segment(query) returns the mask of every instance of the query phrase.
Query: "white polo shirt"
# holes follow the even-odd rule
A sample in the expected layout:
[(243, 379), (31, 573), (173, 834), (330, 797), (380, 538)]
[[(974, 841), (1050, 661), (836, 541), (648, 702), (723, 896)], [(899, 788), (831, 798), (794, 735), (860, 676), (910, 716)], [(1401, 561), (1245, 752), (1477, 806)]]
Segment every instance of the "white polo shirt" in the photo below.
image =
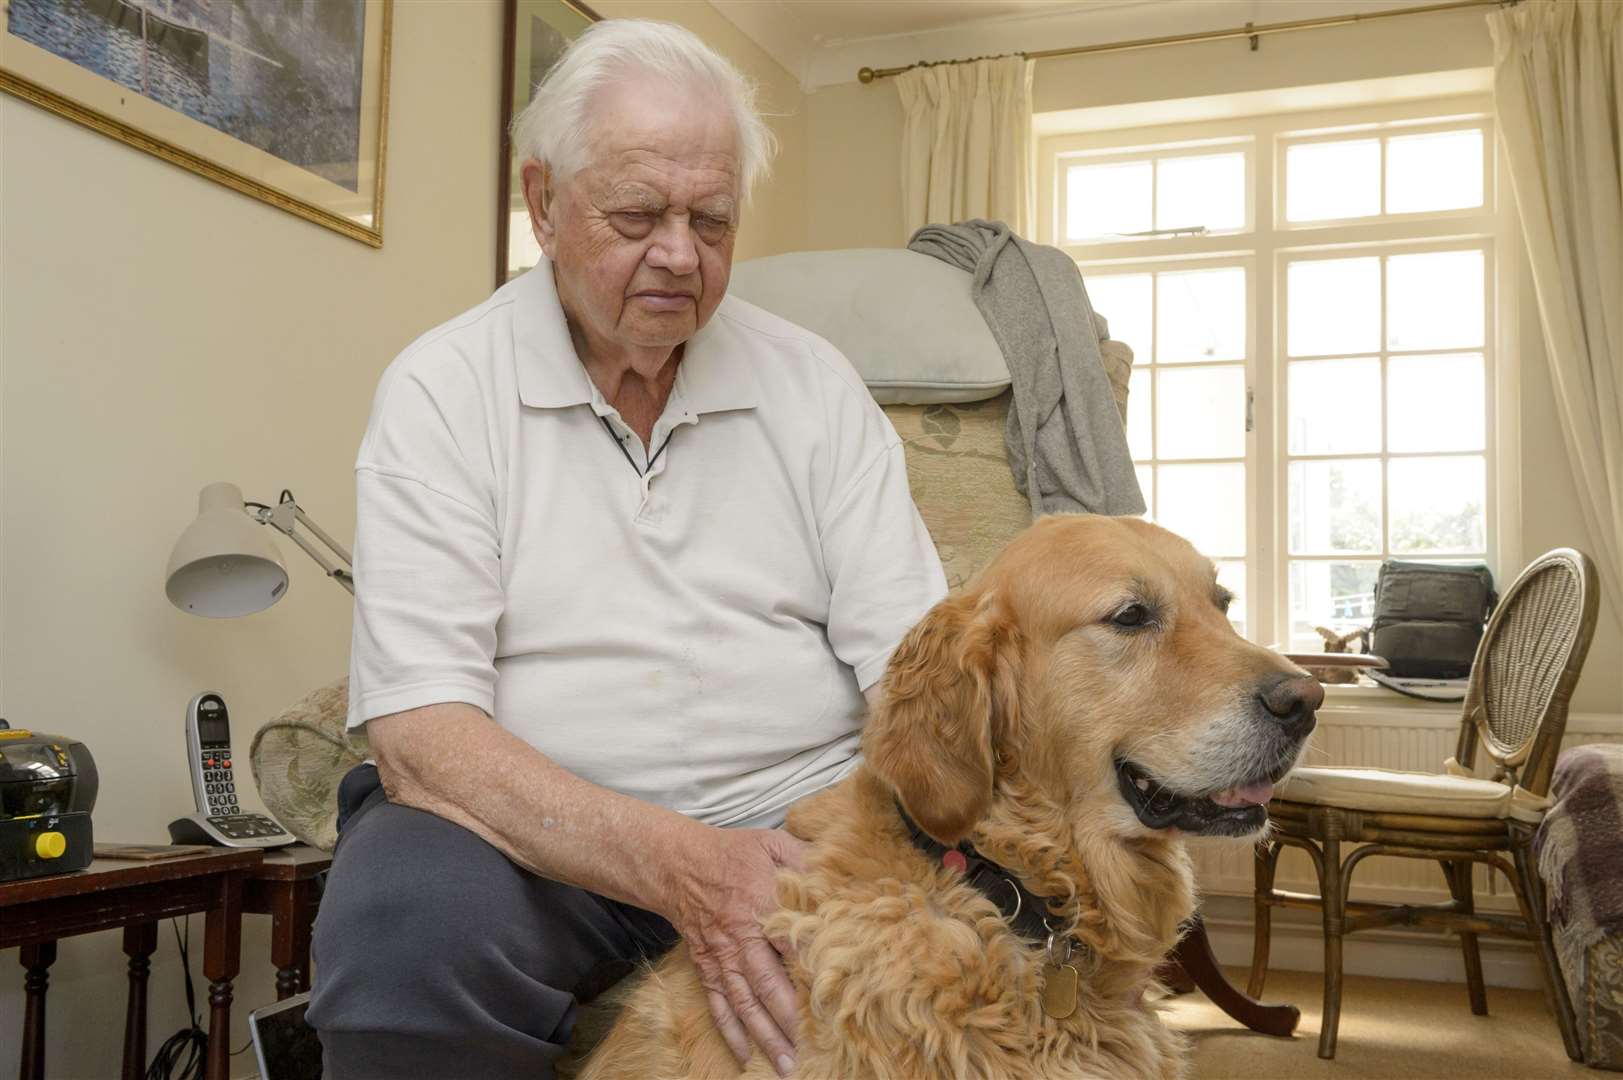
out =
[(352, 729), (379, 715), (452, 700), (473, 704), (577, 776), (716, 825), (776, 826), (790, 803), (841, 778), (856, 762), (865, 688), (878, 680), (899, 638), (945, 593), (944, 574), (909, 492), (900, 440), (848, 362), (826, 340), (730, 296), (686, 346), (672, 392), (652, 435), (653, 460), (587, 376), (574, 351), (547, 261), (479, 306), (415, 341), (383, 373), (357, 461), (356, 595), (348, 723)]

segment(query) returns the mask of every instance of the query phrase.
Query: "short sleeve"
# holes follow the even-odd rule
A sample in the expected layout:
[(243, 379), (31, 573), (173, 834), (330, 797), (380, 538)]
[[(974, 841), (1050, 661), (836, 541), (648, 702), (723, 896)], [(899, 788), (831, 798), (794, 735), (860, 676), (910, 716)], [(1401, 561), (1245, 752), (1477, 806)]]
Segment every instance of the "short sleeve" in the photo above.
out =
[(464, 702), (494, 713), (496, 629), (503, 607), (499, 530), (488, 455), (489, 440), (477, 386), (457, 364), (418, 363), (385, 373), (356, 467), (355, 607), (350, 668), (349, 728), (358, 728), (374, 717), (443, 702)]
[(903, 448), (881, 413), (877, 423), (889, 437), (857, 472), (825, 517), (821, 531), (823, 554), (831, 585), (828, 637), (836, 654), (855, 671), (859, 688), (865, 691), (882, 677), (891, 653), (904, 636), (946, 592), (945, 576), (936, 550), (910, 495)]

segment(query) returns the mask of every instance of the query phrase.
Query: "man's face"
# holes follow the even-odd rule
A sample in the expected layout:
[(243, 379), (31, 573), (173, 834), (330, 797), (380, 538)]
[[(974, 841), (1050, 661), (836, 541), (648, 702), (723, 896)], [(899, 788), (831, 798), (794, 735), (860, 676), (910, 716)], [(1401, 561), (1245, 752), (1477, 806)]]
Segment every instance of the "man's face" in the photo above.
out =
[(586, 166), (561, 181), (534, 161), (525, 166), (523, 176), (537, 238), (553, 264), (559, 298), (576, 332), (585, 334), (588, 344), (621, 348), (675, 348), (706, 323), (722, 299), (728, 283), (737, 224), (740, 168), (737, 129), (721, 100), (641, 76), (601, 91), (594, 101)]

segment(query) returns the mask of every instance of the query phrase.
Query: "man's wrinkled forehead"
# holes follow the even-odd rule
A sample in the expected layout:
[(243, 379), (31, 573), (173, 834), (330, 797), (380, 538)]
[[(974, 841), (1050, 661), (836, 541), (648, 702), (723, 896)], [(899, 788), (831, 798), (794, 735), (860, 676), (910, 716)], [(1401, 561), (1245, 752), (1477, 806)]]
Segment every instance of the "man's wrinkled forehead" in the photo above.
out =
[(592, 102), (586, 138), (584, 168), (599, 174), (600, 182), (613, 185), (640, 180), (646, 184), (666, 175), (680, 173), (690, 182), (735, 194), (741, 174), (739, 136), (734, 118), (721, 95), (675, 85), (652, 76), (635, 77), (598, 91)]

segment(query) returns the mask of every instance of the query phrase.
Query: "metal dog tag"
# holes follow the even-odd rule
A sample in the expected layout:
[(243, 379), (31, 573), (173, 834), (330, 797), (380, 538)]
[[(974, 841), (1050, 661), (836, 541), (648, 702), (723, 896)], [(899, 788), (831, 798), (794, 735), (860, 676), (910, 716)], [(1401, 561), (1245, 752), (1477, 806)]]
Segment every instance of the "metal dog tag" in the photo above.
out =
[(1068, 963), (1057, 966), (1050, 961), (1043, 965), (1044, 984), (1041, 993), (1041, 1006), (1046, 1015), (1055, 1019), (1064, 1019), (1073, 1014), (1076, 1010), (1079, 975), (1077, 969)]

